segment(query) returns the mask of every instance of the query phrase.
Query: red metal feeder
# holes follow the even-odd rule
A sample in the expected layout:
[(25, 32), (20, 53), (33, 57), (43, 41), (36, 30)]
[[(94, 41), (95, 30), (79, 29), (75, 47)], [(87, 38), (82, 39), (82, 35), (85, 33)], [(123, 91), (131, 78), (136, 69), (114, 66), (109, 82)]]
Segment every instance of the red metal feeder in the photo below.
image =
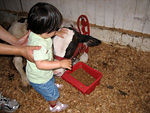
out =
[[(100, 80), (102, 77), (102, 73), (94, 69), (82, 62), (79, 62), (73, 66), (72, 70), (67, 70), (63, 75), (61, 78), (65, 80), (65, 81), (69, 83), (85, 95), (86, 94), (84, 93), (89, 94), (94, 90), (97, 85), (99, 85), (100, 81)], [(82, 83), (76, 79), (72, 76), (71, 75), (72, 73), (78, 69), (81, 68), (84, 70), (96, 79), (91, 85), (87, 86)]]
[[(77, 26), (80, 33), (84, 35), (90, 35), (90, 31), (88, 18), (84, 15), (80, 15), (77, 21)], [(81, 27), (80, 28), (80, 26), (81, 26)]]
[[(99, 85), (100, 81), (100, 80), (102, 77), (102, 73), (90, 67), (84, 63), (83, 62), (79, 62), (73, 66), (72, 70), (67, 70), (63, 75), (61, 78), (65, 80), (65, 81), (69, 83), (85, 95), (85, 94), (89, 94), (94, 90), (97, 85)], [(72, 73), (78, 69), (81, 68), (86, 71), (86, 72), (92, 76), (96, 79), (91, 85), (87, 86), (82, 83), (76, 79), (72, 76), (71, 75)], [(77, 21), (77, 24), (79, 32), (84, 35), (90, 35), (89, 23), (88, 19), (85, 15), (81, 15), (81, 17), (80, 15)], [(77, 50), (80, 48), (80, 50), (85, 50), (80, 52), (82, 52), (86, 51), (84, 52), (88, 53), (88, 47), (85, 49), (83, 49), (84, 47), (83, 43), (81, 47), (80, 45)]]

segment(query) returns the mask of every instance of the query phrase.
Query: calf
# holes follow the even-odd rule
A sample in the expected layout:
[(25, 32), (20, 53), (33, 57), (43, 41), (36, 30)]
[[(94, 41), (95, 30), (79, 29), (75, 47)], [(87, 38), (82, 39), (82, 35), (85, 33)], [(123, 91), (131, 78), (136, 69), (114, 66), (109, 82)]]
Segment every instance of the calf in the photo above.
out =
[[(67, 59), (71, 59), (73, 60), (73, 64), (78, 63), (76, 62), (81, 61), (85, 63), (88, 61), (87, 47), (91, 47), (99, 45), (101, 42), (101, 41), (88, 35), (83, 35), (78, 32), (78, 31), (71, 27), (68, 27), (68, 34), (64, 34), (64, 37), (66, 38), (61, 38), (57, 36), (56, 35), (53, 39), (54, 55), (54, 59), (57, 60)], [(58, 76), (62, 76), (64, 73), (65, 71), (66, 70), (61, 68), (56, 70), (59, 72), (60, 72), (62, 73)], [(79, 57), (81, 58), (77, 59), (78, 54), (82, 53), (80, 52), (84, 53)]]
[[(88, 59), (88, 55), (86, 51), (82, 51), (84, 53), (80, 56), (79, 60), (77, 59), (76, 58), (81, 51), (81, 50), (88, 48), (86, 47), (91, 47), (99, 45), (101, 42), (101, 41), (88, 35), (83, 35), (79, 33), (79, 32), (74, 29), (70, 27), (67, 27), (68, 31), (68, 34), (64, 34), (65, 39), (57, 36), (53, 37), (54, 56), (54, 60), (68, 59), (72, 59), (74, 63), (74, 64), (78, 62), (79, 61), (85, 62), (86, 63)], [(19, 20), (21, 21), (15, 22), (11, 25), (11, 26), (8, 31), (13, 35), (18, 38), (20, 38), (21, 37), (27, 33), (26, 26), (27, 28), (26, 20), (24, 19)], [(18, 56), (15, 56), (13, 60), (13, 62), (16, 68), (19, 72), (21, 76), (22, 85), (25, 86), (29, 85), (29, 82), (23, 69), (22, 57)], [(59, 69), (55, 70), (60, 73), (62, 73), (58, 75), (61, 76), (64, 74), (65, 70), (66, 69)], [(65, 26), (64, 23), (63, 25)]]
[[(27, 22), (25, 18), (20, 19), (19, 21), (12, 23), (12, 24), (8, 30), (8, 32), (9, 32), (17, 38), (19, 38), (23, 36), (28, 32), (27, 29)], [(25, 86), (29, 85), (29, 82), (26, 76), (26, 74), (23, 69), (24, 65), (23, 64), (23, 58), (20, 56), (15, 56), (13, 59), (13, 61), (14, 65), (19, 72), (21, 76), (21, 81), (23, 86)]]

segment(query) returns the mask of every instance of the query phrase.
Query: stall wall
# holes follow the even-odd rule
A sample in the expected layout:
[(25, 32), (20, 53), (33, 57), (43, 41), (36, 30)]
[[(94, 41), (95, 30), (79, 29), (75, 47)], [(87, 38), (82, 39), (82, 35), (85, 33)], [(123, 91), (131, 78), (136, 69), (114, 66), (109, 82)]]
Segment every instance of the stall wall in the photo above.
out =
[(6, 21), (11, 23), (12, 22), (18, 19), (22, 15), (26, 15), (26, 14), (33, 5), (38, 2), (47, 2), (52, 4), (58, 8), (64, 17), (65, 18), (73, 21), (76, 22), (79, 16), (82, 14), (86, 15), (88, 18), (90, 23), (91, 35), (96, 37), (106, 42), (111, 42), (116, 43), (127, 46), (128, 45), (135, 48), (139, 50), (148, 51), (150, 51), (150, 0), (0, 0), (0, 23), (6, 22)]

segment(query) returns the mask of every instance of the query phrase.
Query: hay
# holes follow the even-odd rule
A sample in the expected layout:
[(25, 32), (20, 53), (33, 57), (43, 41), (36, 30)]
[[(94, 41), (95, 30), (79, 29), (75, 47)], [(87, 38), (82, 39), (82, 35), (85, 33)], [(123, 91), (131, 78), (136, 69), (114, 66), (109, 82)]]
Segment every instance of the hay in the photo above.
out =
[(72, 76), (76, 79), (82, 83), (87, 86), (90, 86), (96, 79), (84, 70), (81, 68), (78, 69), (71, 74), (71, 76)]
[[(55, 82), (64, 84), (64, 88), (60, 90), (60, 96), (59, 101), (60, 101), (69, 105), (69, 108), (64, 111), (60, 112), (61, 113), (120, 113), (125, 113), (129, 112), (134, 113), (148, 113), (150, 110), (150, 69), (150, 52), (138, 52), (134, 49), (128, 48), (130, 47), (121, 48), (114, 45), (110, 45), (103, 43), (96, 47), (89, 48), (89, 60), (87, 64), (92, 67), (103, 73), (103, 76), (100, 82), (100, 85), (96, 87), (94, 91), (89, 95), (84, 95), (65, 81), (57, 77)], [(42, 96), (37, 93), (33, 88), (27, 92), (23, 92), (21, 88), (20, 76), (14, 67), (12, 63), (12, 56), (0, 56), (0, 92), (3, 91), (3, 96), (9, 97), (11, 99), (16, 99), (20, 103), (21, 107), (14, 113), (49, 113), (49, 106)]]

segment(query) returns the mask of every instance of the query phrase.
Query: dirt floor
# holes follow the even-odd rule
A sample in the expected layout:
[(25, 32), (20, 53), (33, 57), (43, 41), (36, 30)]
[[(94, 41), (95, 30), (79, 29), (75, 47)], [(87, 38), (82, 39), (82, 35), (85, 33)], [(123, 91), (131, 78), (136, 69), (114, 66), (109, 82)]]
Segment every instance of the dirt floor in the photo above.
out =
[[(112, 45), (103, 43), (100, 45), (95, 47), (89, 48), (89, 60), (87, 64), (93, 68), (103, 73), (103, 76), (99, 84), (90, 95), (84, 95), (79, 91), (69, 84), (60, 78), (56, 78), (56, 82), (64, 84), (64, 88), (60, 90), (60, 96), (59, 101), (60, 101), (69, 105), (69, 108), (59, 113), (149, 113), (150, 109), (150, 52), (137, 52), (136, 50), (129, 47), (121, 48), (115, 45)], [(23, 91), (21, 87), (20, 76), (12, 63), (13, 56), (0, 56), (0, 92), (3, 91), (3, 96), (9, 97), (11, 99), (16, 99), (20, 104), (20, 108), (14, 113), (50, 113), (48, 104), (41, 95), (38, 94), (33, 88), (26, 92)]]
[[(89, 60), (86, 64), (104, 74), (100, 81), (100, 84), (95, 88), (93, 92), (88, 95), (84, 95), (68, 83), (61, 79), (56, 77), (56, 82), (64, 85), (64, 88), (59, 90), (60, 92), (60, 96), (59, 101), (60, 101), (69, 105), (69, 108), (59, 113), (150, 113), (150, 56), (150, 52), (145, 52), (137, 51), (129, 47), (121, 47), (117, 45), (103, 43), (98, 46), (89, 48)], [(50, 113), (48, 104), (41, 95), (40, 95), (32, 88), (28, 91), (23, 91), (21, 85), (20, 76), (18, 72), (15, 68), (12, 62), (14, 56), (5, 56), (1, 55), (0, 58), (0, 92), (4, 91), (2, 95), (7, 97), (11, 99), (16, 99), (20, 104), (20, 108), (14, 113)], [(80, 70), (75, 73), (76, 77), (83, 83), (88, 85), (92, 83), (93, 81), (88, 74)], [(9, 24), (5, 24), (6, 28), (10, 25)], [(83, 79), (83, 74), (85, 77), (85, 73), (87, 76)], [(4, 113), (1, 109), (0, 113)]]

